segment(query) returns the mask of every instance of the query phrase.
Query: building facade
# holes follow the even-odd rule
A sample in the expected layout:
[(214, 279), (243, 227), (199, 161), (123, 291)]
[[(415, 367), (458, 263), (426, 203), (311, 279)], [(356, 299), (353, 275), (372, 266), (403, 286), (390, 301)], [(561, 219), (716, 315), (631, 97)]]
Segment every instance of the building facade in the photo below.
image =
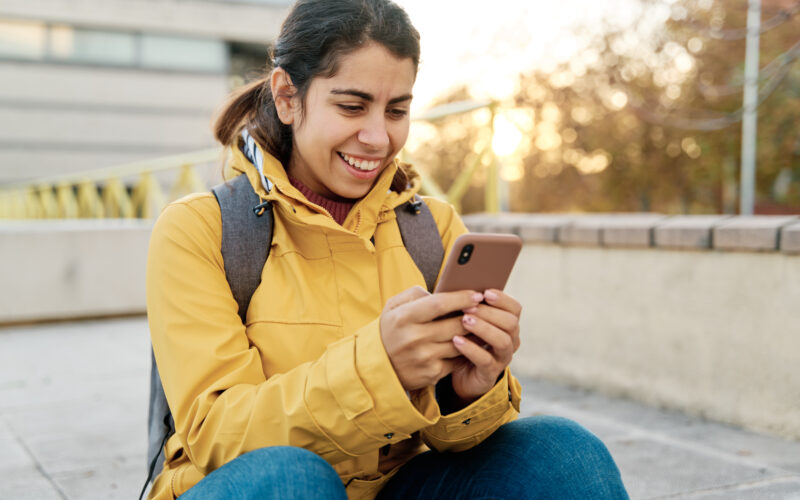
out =
[(269, 45), (275, 38), (292, 0), (3, 0), (0, 4), (0, 184), (88, 170), (212, 147), (211, 119), (230, 90), (265, 65)]

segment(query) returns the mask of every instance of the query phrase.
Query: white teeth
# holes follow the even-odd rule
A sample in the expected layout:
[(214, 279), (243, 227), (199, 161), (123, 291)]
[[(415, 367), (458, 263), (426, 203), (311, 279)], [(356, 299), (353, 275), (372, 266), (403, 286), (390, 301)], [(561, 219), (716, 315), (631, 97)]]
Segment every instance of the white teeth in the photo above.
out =
[(377, 160), (373, 161), (359, 160), (349, 156), (348, 154), (341, 153), (342, 158), (346, 161), (352, 166), (360, 170), (365, 171), (370, 171), (375, 169), (379, 167), (381, 161)]

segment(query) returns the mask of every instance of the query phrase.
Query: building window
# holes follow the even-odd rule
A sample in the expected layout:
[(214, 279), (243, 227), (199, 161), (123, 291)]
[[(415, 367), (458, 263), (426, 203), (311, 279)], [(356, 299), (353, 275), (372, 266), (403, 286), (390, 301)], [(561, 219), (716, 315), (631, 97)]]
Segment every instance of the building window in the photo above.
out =
[(131, 33), (78, 29), (68, 26), (57, 25), (50, 28), (49, 47), (51, 57), (56, 60), (70, 61), (86, 63), (108, 64), (129, 66), (136, 64), (136, 43), (135, 36)]
[(79, 64), (93, 64), (106, 66), (129, 67), (220, 73), (225, 73), (228, 68), (228, 50), (224, 41), (198, 38), (82, 28), (61, 24), (49, 25), (42, 23), (12, 21), (0, 19), (0, 59), (50, 61)]
[(244, 84), (265, 76), (270, 48), (264, 44), (259, 44), (236, 42), (231, 42), (228, 44), (229, 52), (229, 88), (234, 89)]
[(141, 66), (146, 67), (168, 69), (205, 71), (222, 72), (226, 70), (227, 56), (226, 45), (223, 41), (178, 37), (149, 35), (143, 34), (141, 40)]
[(42, 59), (46, 53), (47, 29), (46, 24), (38, 23), (8, 21), (0, 20), (0, 57), (7, 57), (25, 59)]

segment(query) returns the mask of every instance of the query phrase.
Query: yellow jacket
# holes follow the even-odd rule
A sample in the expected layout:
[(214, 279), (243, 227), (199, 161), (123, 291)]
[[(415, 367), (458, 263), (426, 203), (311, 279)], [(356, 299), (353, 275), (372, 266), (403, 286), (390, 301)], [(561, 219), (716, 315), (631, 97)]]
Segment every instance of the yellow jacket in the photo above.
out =
[[(396, 376), (381, 341), (378, 318), (387, 299), (414, 285), (425, 287), (424, 279), (402, 243), (393, 208), (407, 201), (418, 189), (418, 183), (401, 194), (388, 190), (397, 167), (387, 167), (366, 197), (356, 203), (341, 227), (323, 208), (309, 202), (289, 181), (280, 162), (265, 153), (264, 173), (276, 186), (268, 195), (262, 187), (256, 169), (234, 147), (230, 167), (248, 176), (260, 198), (272, 201), (275, 222), (271, 251), (243, 325), (226, 279), (221, 252), (221, 218), (218, 204), (211, 193), (194, 194), (168, 205), (153, 227), (147, 269), (147, 306), (152, 341), (164, 388), (175, 421), (176, 433), (167, 441), (165, 466), (155, 481), (149, 499), (175, 499), (215, 469), (242, 454), (265, 446), (292, 445), (315, 452), (337, 469), (351, 499), (373, 498), (397, 467), (428, 447), (459, 452), (478, 444), (501, 425), (516, 418), (519, 409), (520, 385), (508, 372), (485, 396), (456, 413), (441, 415), (432, 387), (406, 394)], [(446, 253), (465, 227), (450, 205), (425, 197), (439, 229)], [(388, 457), (378, 451), (391, 443)]]

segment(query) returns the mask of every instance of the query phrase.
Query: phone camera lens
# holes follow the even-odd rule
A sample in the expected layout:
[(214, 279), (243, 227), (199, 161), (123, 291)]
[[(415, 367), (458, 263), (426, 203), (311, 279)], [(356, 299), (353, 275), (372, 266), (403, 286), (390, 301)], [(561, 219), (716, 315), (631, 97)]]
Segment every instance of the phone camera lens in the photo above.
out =
[(474, 247), (472, 244), (469, 244), (464, 246), (459, 255), (458, 264), (462, 265), (469, 261)]

